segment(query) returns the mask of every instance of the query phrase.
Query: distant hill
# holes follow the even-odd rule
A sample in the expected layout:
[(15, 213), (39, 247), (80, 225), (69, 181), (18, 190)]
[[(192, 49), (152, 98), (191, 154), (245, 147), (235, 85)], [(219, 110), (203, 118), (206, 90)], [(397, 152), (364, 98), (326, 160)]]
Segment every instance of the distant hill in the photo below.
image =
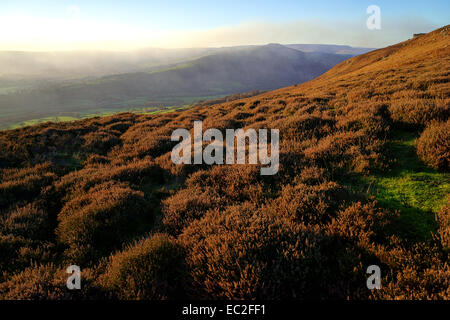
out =
[(28, 52), (8, 51), (0, 52), (0, 78), (15, 79), (33, 79), (37, 78), (44, 79), (71, 79), (83, 77), (98, 76), (147, 70), (163, 65), (171, 64), (196, 58), (209, 54), (217, 50), (213, 48), (175, 49), (168, 49), (148, 48), (127, 52), (90, 51), (50, 52)]
[[(49, 79), (53, 78), (64, 79), (69, 79), (92, 76), (100, 76), (123, 73), (128, 73), (142, 71), (148, 71), (161, 66), (188, 61), (212, 54), (227, 53), (244, 49), (253, 48), (258, 46), (235, 46), (237, 47), (171, 49), (147, 48), (126, 52), (97, 51), (45, 52), (0, 51), (0, 79), (19, 79), (23, 80), (31, 78)], [(318, 52), (351, 55), (363, 54), (372, 49), (354, 48), (349, 46), (327, 45), (292, 44), (287, 47), (306, 52)]]
[[(0, 96), (0, 124), (18, 120), (51, 116), (64, 112), (95, 111), (102, 108), (148, 107), (170, 105), (181, 105), (208, 98), (256, 90), (271, 90), (308, 81), (324, 73), (337, 64), (351, 57), (350, 55), (315, 52), (302, 52), (276, 43), (263, 46), (253, 46), (215, 49), (208, 54), (202, 50), (183, 52), (191, 57), (195, 55), (204, 55), (199, 58), (172, 64), (144, 69), (139, 72), (125, 73), (66, 81), (49, 80), (40, 82), (35, 88), (24, 88), (15, 92), (6, 92)], [(179, 58), (176, 54), (164, 58), (169, 60)], [(1, 114), (9, 114), (8, 118), (1, 119)]]
[(313, 44), (291, 44), (285, 46), (291, 48), (305, 52), (319, 52), (336, 54), (353, 55), (353, 56), (358, 55), (364, 54), (371, 51), (375, 50), (375, 48), (369, 48), (353, 47), (345, 45), (335, 45)]

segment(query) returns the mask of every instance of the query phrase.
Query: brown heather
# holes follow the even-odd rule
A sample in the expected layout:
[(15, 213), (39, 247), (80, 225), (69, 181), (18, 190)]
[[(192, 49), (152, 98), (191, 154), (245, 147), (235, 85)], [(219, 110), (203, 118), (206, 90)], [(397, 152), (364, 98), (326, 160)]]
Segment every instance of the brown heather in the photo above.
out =
[[(409, 130), (417, 135), (417, 153), (427, 165), (449, 171), (450, 30), (448, 26), (424, 36), (347, 60), (313, 81), (271, 92), (244, 94), (199, 104), (185, 111), (148, 115), (126, 113), (65, 123), (48, 123), (0, 132), (0, 299), (174, 299), (178, 298), (235, 299), (449, 299), (449, 206), (444, 207), (436, 217), (437, 231), (430, 240), (417, 240), (398, 232), (399, 214), (389, 210), (360, 190), (351, 189), (344, 181), (369, 174), (387, 172), (392, 164), (386, 141), (398, 130)], [(238, 166), (174, 165), (169, 155), (175, 143), (169, 138), (175, 128), (192, 129), (195, 120), (202, 120), (205, 128), (271, 128), (280, 130), (280, 171), (276, 176), (260, 177), (258, 166)], [(80, 263), (84, 283), (82, 292), (69, 292), (65, 287), (65, 267)], [(366, 268), (374, 263), (383, 269), (382, 289), (373, 293), (366, 288)]]
[(176, 241), (164, 234), (156, 234), (148, 238), (145, 238), (129, 246), (122, 251), (110, 257), (110, 261), (102, 280), (103, 287), (109, 290), (119, 298), (136, 300), (147, 299), (172, 299), (183, 296), (185, 282), (185, 278), (187, 274), (183, 249)]
[(442, 209), (438, 214), (437, 216), (438, 224), (439, 222), (438, 238), (444, 250), (448, 253), (450, 250), (450, 196), (449, 199), (449, 203), (445, 206)]
[(417, 153), (422, 160), (436, 169), (447, 172), (450, 171), (450, 119), (445, 122), (435, 122), (429, 125), (424, 131), (417, 142)]
[(66, 255), (74, 264), (81, 265), (85, 264), (96, 258), (109, 253), (135, 234), (149, 226), (154, 218), (151, 209), (146, 206), (143, 193), (139, 191), (134, 191), (124, 184), (107, 182), (90, 189), (86, 194), (78, 197), (67, 202), (58, 215), (58, 226), (56, 230), (58, 241), (67, 246)]

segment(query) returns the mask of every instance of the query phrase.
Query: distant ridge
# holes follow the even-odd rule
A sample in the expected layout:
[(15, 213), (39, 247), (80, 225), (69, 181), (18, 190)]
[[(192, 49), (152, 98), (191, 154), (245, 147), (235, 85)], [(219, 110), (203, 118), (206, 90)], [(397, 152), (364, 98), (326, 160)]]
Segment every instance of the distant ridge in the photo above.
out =
[(335, 45), (313, 44), (290, 44), (285, 46), (305, 52), (320, 52), (336, 54), (355, 55), (365, 54), (366, 53), (375, 50), (375, 48), (371, 48), (353, 47), (346, 45)]

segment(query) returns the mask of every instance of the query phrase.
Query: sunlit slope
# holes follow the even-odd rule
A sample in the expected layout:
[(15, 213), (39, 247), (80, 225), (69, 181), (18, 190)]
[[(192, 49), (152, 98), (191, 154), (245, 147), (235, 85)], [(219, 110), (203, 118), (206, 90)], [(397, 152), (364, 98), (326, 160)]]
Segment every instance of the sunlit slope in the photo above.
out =
[[(377, 50), (346, 60), (316, 79), (300, 85), (285, 88), (264, 94), (260, 98), (267, 101), (282, 98), (289, 102), (313, 100), (319, 101), (334, 110), (362, 103), (360, 107), (364, 107), (364, 103), (377, 102), (385, 102), (389, 109), (393, 120), (400, 122), (407, 126), (417, 123), (424, 124), (439, 113), (443, 113), (448, 115), (450, 102), (450, 86), (449, 82), (450, 68), (450, 28), (446, 26), (428, 34), (382, 49)], [(291, 110), (293, 104), (287, 103)]]
[[(366, 87), (381, 93), (394, 92), (401, 84), (405, 89), (423, 89), (431, 86), (439, 94), (449, 89), (448, 80), (450, 69), (450, 41), (449, 37), (450, 31), (448, 25), (428, 34), (385, 48), (373, 51), (350, 59), (338, 65), (317, 79), (301, 86), (302, 90), (316, 89), (326, 85), (331, 89), (343, 88)], [(345, 87), (339, 82), (345, 82)], [(398, 87), (390, 87), (397, 84)], [(388, 91), (379, 91), (383, 89)]]

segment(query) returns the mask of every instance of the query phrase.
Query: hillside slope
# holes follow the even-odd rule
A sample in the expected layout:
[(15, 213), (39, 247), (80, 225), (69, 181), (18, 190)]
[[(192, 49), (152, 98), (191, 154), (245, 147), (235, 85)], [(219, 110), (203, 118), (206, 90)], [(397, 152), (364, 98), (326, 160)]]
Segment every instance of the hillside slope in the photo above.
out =
[[(450, 26), (446, 26), (427, 35), (345, 61), (318, 78), (306, 83), (231, 102), (156, 115), (139, 115), (128, 113), (67, 123), (51, 123), (0, 132), (0, 248), (0, 297), (5, 299), (72, 298), (161, 299), (173, 298), (241, 299), (450, 299), (448, 258), (450, 229), (448, 196), (450, 192), (449, 173)], [(280, 129), (280, 170), (276, 176), (261, 176), (258, 165), (173, 165), (170, 153), (175, 144), (169, 137), (176, 128), (192, 129), (195, 120), (203, 120), (203, 129), (264, 128)], [(75, 295), (65, 289), (65, 267), (72, 264), (83, 266), (85, 277), (83, 290)], [(382, 289), (373, 291), (366, 289), (367, 267), (376, 264), (382, 270)]]

